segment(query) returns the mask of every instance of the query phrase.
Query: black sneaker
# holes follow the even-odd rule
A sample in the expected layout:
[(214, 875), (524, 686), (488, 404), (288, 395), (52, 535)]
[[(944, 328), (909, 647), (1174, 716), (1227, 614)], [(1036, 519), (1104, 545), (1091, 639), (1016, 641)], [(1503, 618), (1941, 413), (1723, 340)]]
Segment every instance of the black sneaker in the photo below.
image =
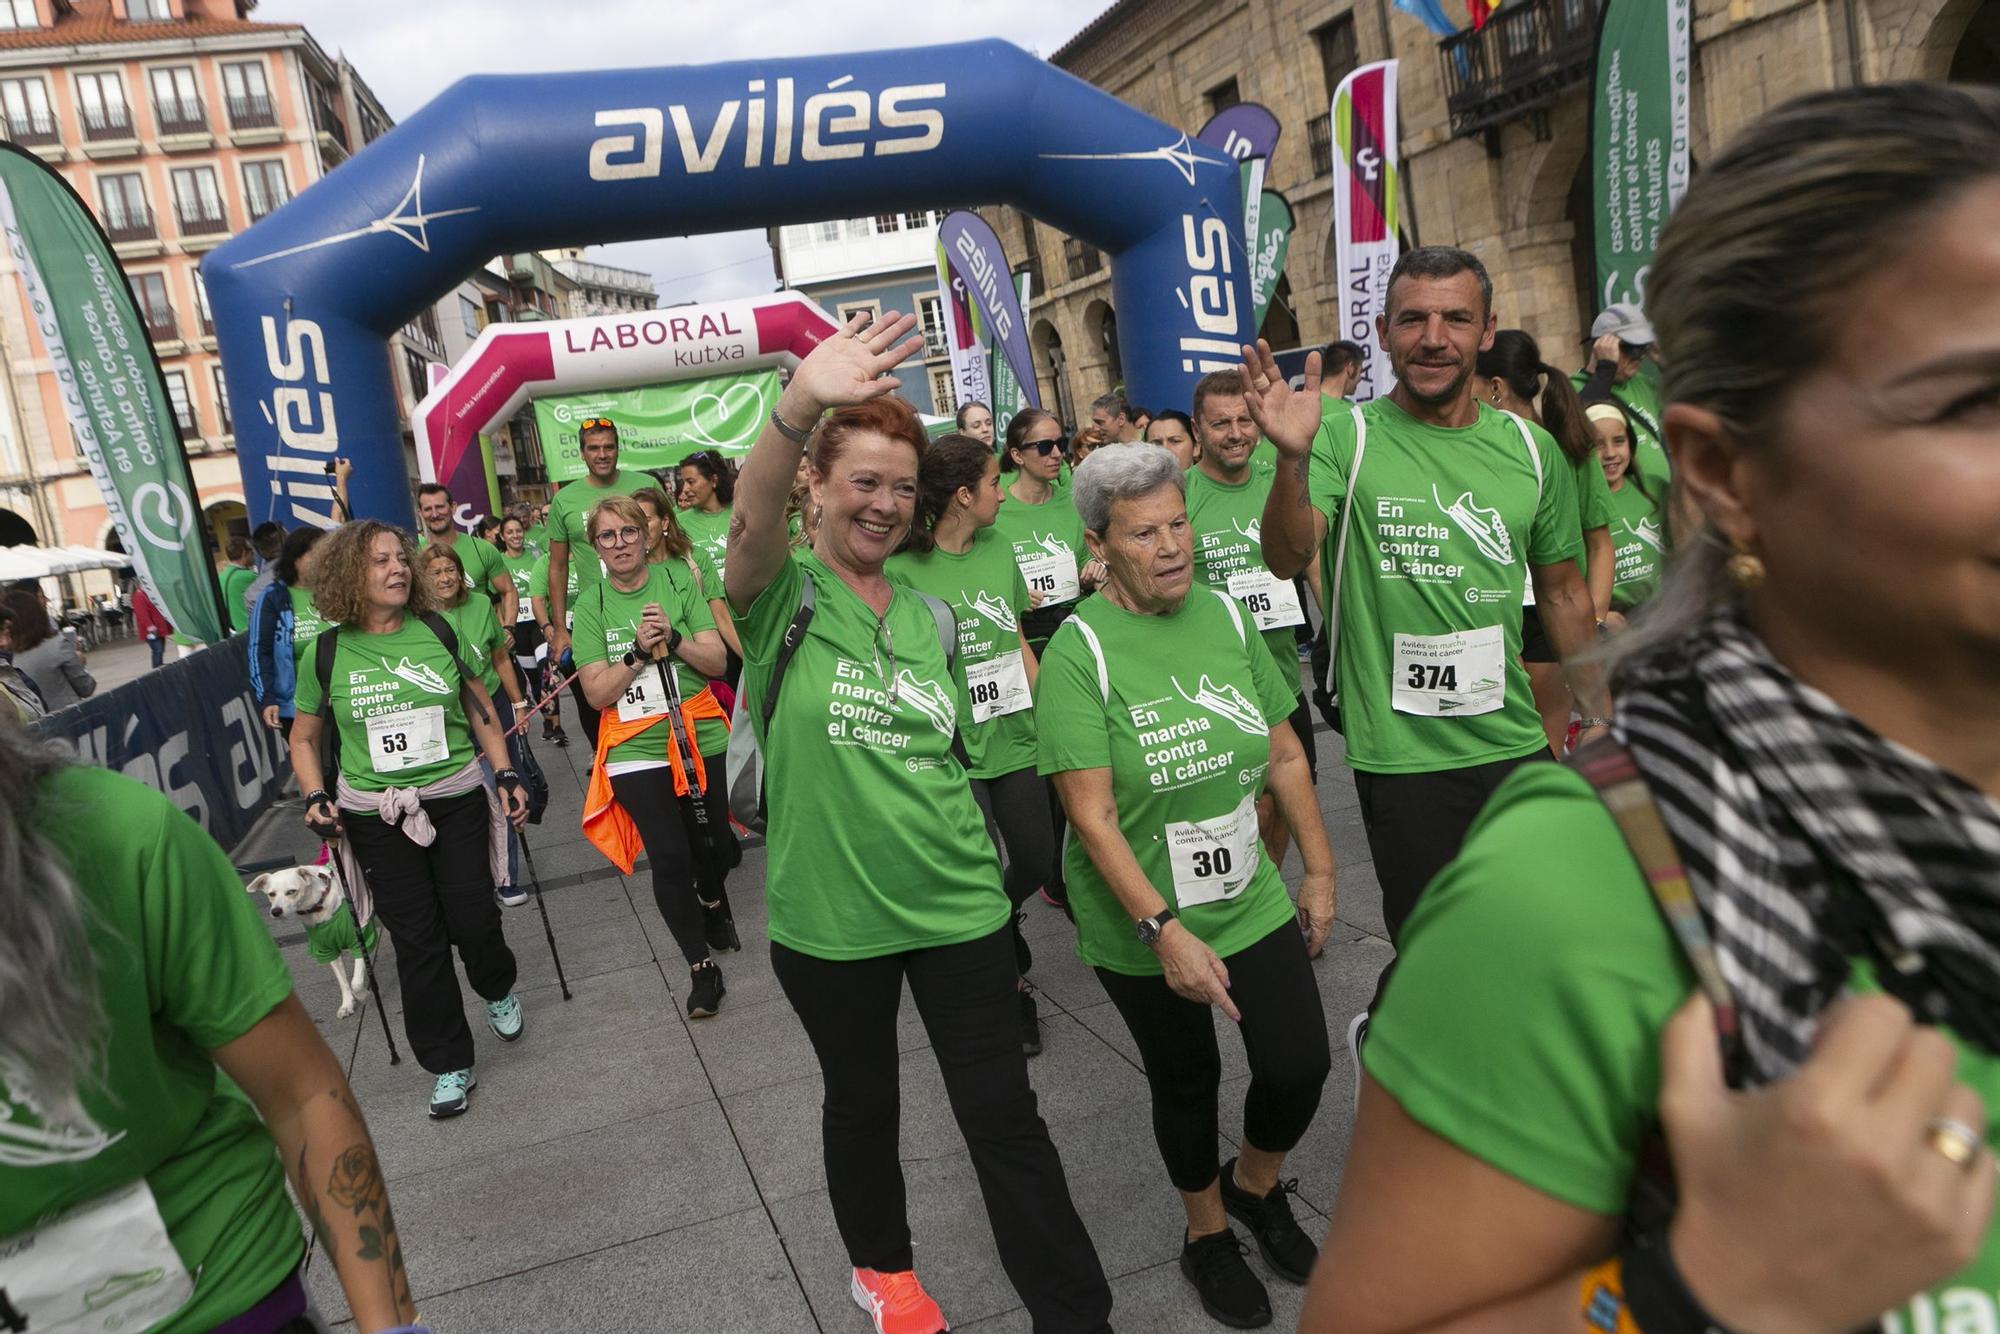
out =
[(1268, 1195), (1258, 1198), (1238, 1186), (1233, 1175), (1237, 1160), (1233, 1158), (1221, 1168), (1221, 1196), (1228, 1215), (1245, 1225), (1266, 1264), (1281, 1277), (1301, 1286), (1307, 1282), (1318, 1252), (1315, 1244), (1294, 1220), (1287, 1196), (1296, 1193), (1297, 1180), (1281, 1181)]
[(1017, 992), (1018, 999), (1020, 1032), (1024, 1055), (1030, 1057), (1041, 1054), (1043, 1046), (1038, 1014), (1038, 1007), (1031, 989), (1024, 987)]
[(554, 745), (560, 748), (565, 747), (569, 744), (569, 739), (562, 727), (557, 727), (550, 738)]
[(721, 1000), (726, 991), (719, 967), (711, 960), (692, 969), (690, 989), (686, 1005), (688, 1016), (694, 1019), (712, 1017), (718, 1012)]
[(1272, 1315), (1267, 1291), (1243, 1259), (1246, 1248), (1231, 1230), (1225, 1230), (1184, 1244), (1179, 1263), (1183, 1274), (1196, 1290), (1205, 1313), (1229, 1327), (1243, 1329), (1263, 1327), (1271, 1323)]
[(740, 938), (728, 909), (726, 902), (719, 901), (713, 904), (702, 903), (706, 941), (711, 951), (716, 953), (741, 950)]
[(1017, 976), (1025, 977), (1032, 967), (1033, 957), (1032, 951), (1023, 934), (1024, 913), (1017, 909), (1012, 918), (1012, 928), (1014, 949), (1017, 965)]

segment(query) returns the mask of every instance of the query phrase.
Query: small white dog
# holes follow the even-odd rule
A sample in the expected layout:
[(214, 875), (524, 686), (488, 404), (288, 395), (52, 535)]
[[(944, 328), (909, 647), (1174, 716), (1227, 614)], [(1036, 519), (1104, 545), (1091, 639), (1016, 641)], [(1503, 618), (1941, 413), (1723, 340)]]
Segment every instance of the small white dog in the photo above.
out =
[[(355, 1013), (358, 998), (367, 995), (367, 964), (361, 952), (374, 953), (379, 937), (379, 928), (372, 920), (364, 932), (359, 932), (340, 883), (329, 866), (308, 865), (258, 875), (245, 887), (249, 893), (266, 895), (272, 918), (296, 917), (308, 930), (308, 953), (315, 962), (330, 964), (342, 994), (337, 1016), (345, 1019)], [(342, 954), (354, 954), (350, 976), (342, 961)]]

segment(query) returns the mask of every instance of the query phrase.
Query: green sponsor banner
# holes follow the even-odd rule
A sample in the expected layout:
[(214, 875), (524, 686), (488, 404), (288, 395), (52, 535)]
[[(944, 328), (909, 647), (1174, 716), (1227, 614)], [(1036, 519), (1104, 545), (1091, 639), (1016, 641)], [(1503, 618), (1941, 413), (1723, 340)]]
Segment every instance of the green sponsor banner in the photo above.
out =
[(205, 545), (201, 510), (162, 371), (127, 281), (106, 239), (82, 202), (63, 180), (26, 151), (3, 145), (0, 152), (0, 228), (21, 279), (32, 323), (51, 360), (69, 427), (100, 488), (108, 512), (143, 584), (179, 631), (204, 643), (226, 638), (219, 588)]
[(647, 470), (674, 467), (689, 454), (708, 449), (737, 458), (747, 454), (777, 401), (779, 388), (776, 370), (762, 371), (587, 393), (544, 397), (534, 401), (536, 425), (551, 480), (570, 481), (587, 474), (579, 452), (579, 426), (596, 416), (610, 419), (619, 429), (620, 467)]
[(1690, 0), (1608, 0), (1602, 17), (1597, 54), (1591, 124), (1597, 308), (1623, 303), (1643, 304), (1645, 281), (1661, 230), (1688, 184)]
[(1294, 223), (1294, 216), (1287, 202), (1278, 192), (1266, 190), (1262, 194), (1260, 206), (1257, 213), (1258, 228), (1250, 256), (1250, 285), (1253, 304), (1254, 326), (1261, 331), (1268, 308), (1284, 270)]

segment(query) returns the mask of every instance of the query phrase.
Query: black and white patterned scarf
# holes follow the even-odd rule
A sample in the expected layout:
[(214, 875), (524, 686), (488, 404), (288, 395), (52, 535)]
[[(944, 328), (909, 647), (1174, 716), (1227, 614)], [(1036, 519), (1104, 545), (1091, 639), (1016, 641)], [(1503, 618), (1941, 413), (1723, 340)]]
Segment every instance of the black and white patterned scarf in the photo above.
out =
[(2000, 1054), (2000, 803), (1911, 750), (1884, 738), (1778, 664), (1734, 607), (1716, 612), (1693, 636), (1623, 665), (1617, 675), (1618, 735), (1632, 753), (1678, 847), (1741, 1015), (1745, 1048), (1755, 1083), (1781, 1078), (1806, 1060), (1820, 1013), (1845, 986), (1852, 957), (1870, 958), (1880, 983), (1924, 1021), (1950, 1024), (1968, 1043)]

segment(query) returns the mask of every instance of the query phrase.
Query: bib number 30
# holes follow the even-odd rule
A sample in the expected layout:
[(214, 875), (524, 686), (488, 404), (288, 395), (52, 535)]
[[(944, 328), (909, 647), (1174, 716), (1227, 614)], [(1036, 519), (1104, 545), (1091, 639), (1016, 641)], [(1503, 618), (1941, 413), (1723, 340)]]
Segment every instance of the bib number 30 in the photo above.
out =
[(1182, 909), (1234, 898), (1245, 890), (1258, 868), (1260, 853), (1254, 796), (1246, 795), (1235, 809), (1222, 816), (1205, 821), (1167, 823), (1164, 831), (1177, 906)]

